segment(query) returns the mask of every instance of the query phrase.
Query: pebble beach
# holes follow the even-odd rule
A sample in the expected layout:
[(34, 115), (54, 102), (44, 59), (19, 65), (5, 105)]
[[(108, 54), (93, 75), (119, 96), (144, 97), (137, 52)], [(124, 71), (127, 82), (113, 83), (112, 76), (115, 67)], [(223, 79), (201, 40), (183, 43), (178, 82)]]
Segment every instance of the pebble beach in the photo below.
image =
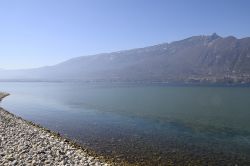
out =
[[(25, 120), (10, 113), (2, 108), (0, 108), (0, 165), (4, 166), (15, 165), (21, 166), (36, 165), (42, 166), (65, 165), (100, 166), (107, 166), (111, 164), (106, 163), (99, 158), (90, 156), (85, 150), (81, 148), (76, 146), (68, 140), (63, 138), (48, 130), (31, 123)], [(9, 95), (4, 93), (0, 93), (0, 100)]]

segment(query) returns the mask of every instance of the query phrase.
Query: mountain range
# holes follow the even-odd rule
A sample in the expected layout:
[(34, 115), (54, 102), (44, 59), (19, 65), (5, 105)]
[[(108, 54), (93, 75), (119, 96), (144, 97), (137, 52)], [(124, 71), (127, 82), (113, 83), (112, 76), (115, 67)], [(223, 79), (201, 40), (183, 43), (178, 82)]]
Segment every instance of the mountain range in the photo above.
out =
[(178, 41), (141, 48), (121, 51), (74, 58), (56, 65), (32, 69), (18, 70), (0, 70), (0, 81), (18, 80), (29, 81), (89, 81), (97, 82), (101, 81), (116, 82), (147, 82), (182, 83), (225, 83), (230, 84), (239, 83), (241, 84), (250, 83), (250, 37), (239, 39), (233, 36), (221, 37), (215, 33), (211, 35), (206, 35), (195, 36)]

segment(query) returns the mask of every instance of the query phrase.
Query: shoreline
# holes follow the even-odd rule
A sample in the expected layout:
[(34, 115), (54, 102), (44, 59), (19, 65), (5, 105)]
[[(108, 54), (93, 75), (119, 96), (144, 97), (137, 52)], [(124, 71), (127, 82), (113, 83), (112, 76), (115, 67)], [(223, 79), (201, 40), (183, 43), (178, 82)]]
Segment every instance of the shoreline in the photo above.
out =
[[(49, 165), (78, 165), (101, 166), (116, 165), (111, 162), (106, 160), (102, 157), (98, 157), (81, 146), (68, 139), (63, 137), (58, 133), (54, 132), (32, 122), (23, 119), (15, 115), (0, 107), (0, 165)], [(0, 93), (0, 101), (5, 97), (9, 95), (8, 93)]]
[[(137, 130), (121, 130), (125, 135), (119, 135), (112, 133), (107, 137), (101, 134), (102, 139), (95, 137), (89, 137), (88, 133), (84, 133), (83, 137), (74, 137), (74, 135), (63, 135), (63, 130), (57, 130), (57, 128), (51, 130), (45, 127), (38, 122), (24, 119), (17, 114), (9, 112), (0, 106), (0, 165), (13, 165), (17, 163), (17, 165), (100, 165), (122, 165), (126, 166), (133, 165), (204, 165), (245, 165), (249, 164), (248, 155), (238, 150), (234, 150), (233, 146), (227, 148), (227, 142), (218, 140), (216, 141), (208, 140), (206, 136), (210, 137), (214, 130), (210, 133), (210, 128), (206, 128), (207, 133), (200, 137), (194, 137), (196, 134), (191, 131), (183, 125), (174, 121), (166, 125), (168, 130), (164, 130), (167, 128), (162, 128), (163, 123), (157, 121), (152, 123), (147, 121), (140, 122), (140, 117), (136, 124), (145, 126), (155, 124), (158, 126), (154, 127), (144, 127)], [(49, 143), (58, 140), (53, 146), (61, 143), (71, 146), (70, 151), (79, 151), (84, 153), (76, 159), (84, 158), (83, 164), (74, 164), (63, 161), (54, 164), (56, 160), (64, 159), (67, 154), (67, 149), (58, 152), (46, 147), (37, 149), (36, 139), (34, 145), (32, 140), (34, 135), (39, 137), (42, 135), (43, 139), (47, 139), (47, 133), (50, 137)], [(39, 160), (49, 163), (44, 156), (44, 152), (49, 154), (53, 164), (42, 163), (32, 164), (32, 160), (33, 154), (29, 154), (30, 150), (38, 154)], [(10, 141), (20, 143), (19, 139), (24, 139), (31, 141), (27, 148), (23, 141), (19, 148), (15, 144), (5, 147), (5, 144)], [(72, 129), (76, 127), (80, 126), (73, 134), (77, 133), (82, 126), (88, 127), (91, 131), (95, 131), (88, 122), (83, 125), (74, 125)], [(23, 149), (25, 154), (28, 147), (28, 162), (23, 155), (18, 149)], [(235, 134), (232, 130), (227, 131), (224, 129), (219, 132), (226, 134)], [(151, 131), (151, 129), (156, 129), (153, 139), (151, 133), (145, 134), (144, 131)], [(26, 135), (22, 127), (25, 122), (28, 133)], [(17, 162), (24, 159), (25, 164)], [(0, 91), (0, 98), (4, 96)], [(6, 133), (5, 128), (11, 132)], [(18, 127), (24, 132), (19, 132)], [(214, 149), (212, 145), (218, 145)], [(206, 139), (204, 142), (199, 138)], [(198, 144), (192, 141), (199, 141)], [(192, 132), (192, 137), (190, 137), (190, 132)], [(216, 139), (221, 137), (211, 137)], [(86, 140), (81, 143), (81, 139)], [(96, 164), (96, 162), (101, 162), (101, 164)], [(38, 133), (41, 129), (42, 134)], [(38, 110), (29, 110), (33, 112)], [(28, 135), (32, 135), (31, 139)], [(135, 133), (138, 135), (131, 135)], [(129, 121), (133, 123), (135, 121)], [(185, 134), (179, 134), (180, 132)], [(240, 148), (244, 150), (248, 149)], [(35, 160), (37, 159), (35, 154)], [(102, 131), (107, 131), (102, 129)], [(40, 138), (35, 138), (39, 140)]]
[(232, 87), (250, 87), (250, 81), (248, 82), (241, 82), (237, 83), (227, 82), (195, 82), (175, 81), (129, 81), (93, 81), (73, 80), (1, 80), (0, 78), (0, 83), (70, 83), (93, 84), (110, 84), (117, 85), (139, 86), (137, 85), (142, 86), (155, 85), (160, 86), (187, 87)]
[(0, 92), (0, 101), (1, 103), (2, 99), (10, 95), (9, 93)]

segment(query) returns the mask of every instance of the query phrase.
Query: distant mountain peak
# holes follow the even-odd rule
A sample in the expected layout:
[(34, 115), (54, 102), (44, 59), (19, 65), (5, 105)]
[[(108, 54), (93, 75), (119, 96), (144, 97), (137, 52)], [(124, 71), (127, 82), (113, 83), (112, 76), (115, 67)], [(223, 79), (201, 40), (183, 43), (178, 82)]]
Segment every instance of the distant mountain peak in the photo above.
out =
[(216, 33), (213, 33), (213, 34), (206, 36), (205, 35), (205, 40), (207, 43), (207, 44), (214, 41), (218, 39), (224, 39)]
[(216, 33), (214, 33), (210, 36), (212, 40), (219, 39), (217, 38), (221, 38), (221, 36), (220, 36)]
[(213, 35), (202, 35), (194, 36), (178, 41), (172, 42), (174, 43), (178, 43), (182, 42), (183, 43), (190, 42), (194, 44), (196, 44), (202, 42), (208, 43), (215, 40), (219, 39), (223, 38), (222, 37), (215, 33), (211, 34)]

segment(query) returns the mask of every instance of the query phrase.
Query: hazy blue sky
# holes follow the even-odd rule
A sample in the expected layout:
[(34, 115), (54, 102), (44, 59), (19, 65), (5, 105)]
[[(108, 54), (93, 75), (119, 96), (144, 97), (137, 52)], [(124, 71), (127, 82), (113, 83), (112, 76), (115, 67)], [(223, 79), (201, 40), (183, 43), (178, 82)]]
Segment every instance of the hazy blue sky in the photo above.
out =
[(132, 48), (145, 46), (182, 39), (193, 35), (217, 33), (222, 36), (233, 35), (240, 38), (250, 36), (250, 0), (157, 0), (0, 0), (0, 68), (25, 68), (56, 64), (57, 63), (70, 58), (85, 55), (89, 55), (98, 53), (115, 51)]

